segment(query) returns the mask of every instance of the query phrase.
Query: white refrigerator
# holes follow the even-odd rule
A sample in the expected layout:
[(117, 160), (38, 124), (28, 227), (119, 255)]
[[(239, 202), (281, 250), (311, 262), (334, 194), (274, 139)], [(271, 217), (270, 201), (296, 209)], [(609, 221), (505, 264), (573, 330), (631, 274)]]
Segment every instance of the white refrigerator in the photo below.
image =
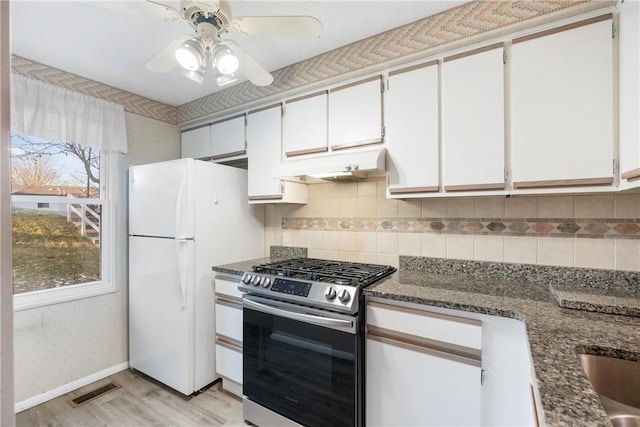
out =
[(247, 170), (191, 159), (181, 159), (157, 163), (129, 167), (129, 366), (186, 395), (190, 395), (216, 380), (215, 359), (215, 310), (212, 266), (256, 258), (264, 257), (264, 212), (261, 206), (249, 205), (247, 194)]

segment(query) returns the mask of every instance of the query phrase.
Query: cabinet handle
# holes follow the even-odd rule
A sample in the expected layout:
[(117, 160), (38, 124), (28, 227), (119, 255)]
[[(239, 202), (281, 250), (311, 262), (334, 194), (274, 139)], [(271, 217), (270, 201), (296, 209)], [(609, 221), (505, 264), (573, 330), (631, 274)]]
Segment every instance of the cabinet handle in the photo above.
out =
[(336, 145), (332, 145), (331, 148), (333, 150), (339, 150), (352, 148), (361, 146), (365, 146), (370, 145), (379, 144), (383, 143), (382, 138), (375, 138), (369, 140), (349, 142), (347, 143)]
[(568, 179), (564, 180), (553, 180), (531, 181), (522, 181), (513, 183), (513, 188), (516, 189), (539, 188), (569, 187), (584, 186), (611, 185), (613, 184), (613, 177), (602, 177), (600, 178)]
[(389, 188), (389, 194), (407, 194), (414, 193), (431, 192), (435, 192), (439, 191), (439, 186), (426, 186), (422, 187), (393, 187)]
[(233, 308), (241, 310), (243, 308), (242, 303), (242, 298), (234, 297), (229, 296), (224, 294), (216, 293), (216, 304), (224, 305)]
[(229, 157), (244, 155), (246, 154), (246, 147), (245, 145), (245, 150), (243, 150), (232, 152), (212, 156), (208, 159), (212, 160), (216, 160), (223, 159)]
[(469, 365), (477, 367), (481, 367), (481, 351), (479, 350), (458, 345), (430, 339), (377, 327), (370, 325), (367, 328), (367, 338), (372, 340), (402, 348)]
[(216, 344), (229, 349), (237, 352), (242, 353), (243, 351), (242, 343), (238, 343), (237, 341), (230, 338), (219, 335), (218, 335), (215, 340)]
[(276, 200), (283, 199), (283, 195), (282, 194), (278, 194), (276, 195), (268, 195), (254, 196), (250, 196), (247, 198), (251, 201), (270, 200)]

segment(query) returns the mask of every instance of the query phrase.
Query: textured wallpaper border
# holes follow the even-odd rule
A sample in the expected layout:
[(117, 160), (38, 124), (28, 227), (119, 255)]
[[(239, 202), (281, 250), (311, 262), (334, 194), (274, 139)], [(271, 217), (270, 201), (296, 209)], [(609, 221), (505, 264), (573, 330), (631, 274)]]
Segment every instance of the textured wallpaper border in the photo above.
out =
[(239, 84), (177, 107), (177, 121), (181, 123), (233, 109), (245, 104), (269, 97), (274, 97), (297, 88), (317, 86), (324, 81), (378, 65), (402, 60), (420, 54), (425, 55), (436, 48), (496, 30), (590, 3), (592, 10), (609, 6), (616, 3), (584, 0), (563, 1), (555, 0), (540, 0), (496, 1), (476, 0), (383, 33), (364, 39), (273, 72), (274, 82), (270, 85), (262, 88), (247, 82)]
[(396, 218), (377, 218), (357, 217), (347, 218), (315, 217), (311, 218), (285, 217), (282, 221), (282, 230), (376, 232), (476, 235), (552, 237), (611, 239), (640, 239), (640, 219), (636, 218), (613, 219), (605, 218), (592, 219), (560, 218), (419, 218), (412, 217)]

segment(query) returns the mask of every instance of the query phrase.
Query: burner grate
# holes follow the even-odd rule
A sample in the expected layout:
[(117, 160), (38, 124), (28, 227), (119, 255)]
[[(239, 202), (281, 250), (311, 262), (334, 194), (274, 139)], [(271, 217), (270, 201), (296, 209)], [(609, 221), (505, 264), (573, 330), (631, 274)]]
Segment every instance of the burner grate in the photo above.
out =
[(259, 265), (253, 267), (253, 271), (262, 273), (329, 283), (364, 287), (396, 271), (394, 267), (382, 265), (318, 259), (310, 258), (296, 258), (292, 259)]

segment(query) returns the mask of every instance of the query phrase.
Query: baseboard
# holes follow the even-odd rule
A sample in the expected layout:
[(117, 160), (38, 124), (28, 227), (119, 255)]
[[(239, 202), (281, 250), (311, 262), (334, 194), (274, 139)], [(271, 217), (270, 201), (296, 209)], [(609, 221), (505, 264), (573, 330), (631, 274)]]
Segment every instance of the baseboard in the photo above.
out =
[(16, 403), (15, 406), (15, 413), (17, 413), (38, 405), (65, 394), (84, 386), (92, 383), (127, 369), (129, 366), (129, 362), (122, 363), (79, 379), (51, 390), (24, 400)]

